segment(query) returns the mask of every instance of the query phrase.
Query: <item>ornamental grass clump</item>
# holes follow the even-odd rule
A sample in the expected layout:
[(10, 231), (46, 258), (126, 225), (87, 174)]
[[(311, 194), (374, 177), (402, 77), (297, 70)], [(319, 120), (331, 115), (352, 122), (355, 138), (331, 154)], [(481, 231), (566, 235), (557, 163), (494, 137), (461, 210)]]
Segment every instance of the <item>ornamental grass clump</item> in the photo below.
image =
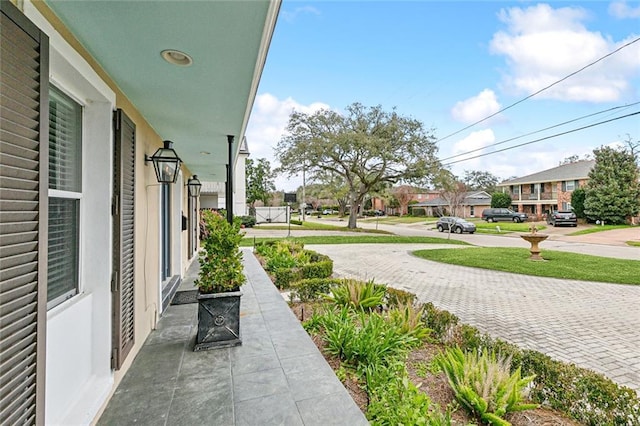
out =
[(479, 417), (484, 422), (504, 426), (511, 424), (502, 417), (507, 413), (537, 408), (538, 404), (528, 404), (523, 402), (527, 387), (533, 380), (535, 376), (529, 376), (522, 378), (519, 367), (512, 374), (510, 370), (511, 358), (498, 356), (493, 352), (475, 350), (465, 353), (460, 349), (456, 347), (447, 349), (445, 353), (440, 355), (437, 362), (445, 374), (457, 400), (471, 412)]
[(243, 271), (242, 253), (239, 249), (239, 244), (244, 235), (240, 231), (240, 221), (235, 221), (231, 224), (222, 216), (216, 212), (203, 210), (202, 215), (205, 226), (205, 235), (202, 241), (202, 249), (199, 254), (200, 268), (199, 276), (194, 283), (202, 293), (218, 293), (235, 291), (247, 281)]
[(354, 279), (344, 279), (341, 284), (332, 289), (332, 296), (328, 299), (340, 306), (346, 306), (357, 309), (364, 310), (371, 310), (382, 306), (386, 292), (385, 286), (375, 284), (373, 280), (366, 282), (359, 281)]

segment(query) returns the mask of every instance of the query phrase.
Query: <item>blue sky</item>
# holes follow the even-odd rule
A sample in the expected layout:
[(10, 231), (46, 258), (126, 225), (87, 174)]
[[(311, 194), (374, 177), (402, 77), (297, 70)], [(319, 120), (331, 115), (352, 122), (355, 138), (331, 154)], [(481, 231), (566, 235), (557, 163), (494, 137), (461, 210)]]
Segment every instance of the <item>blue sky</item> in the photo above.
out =
[[(274, 167), (273, 150), (282, 135), (292, 109), (309, 113), (324, 107), (339, 111), (355, 101), (369, 106), (378, 105), (422, 121), (426, 127), (435, 129), (441, 160), (564, 122), (619, 106), (624, 107), (474, 153), (481, 154), (639, 111), (640, 105), (628, 106), (640, 100), (640, 41), (636, 42), (548, 90), (481, 123), (451, 136), (447, 136), (536, 92), (640, 37), (640, 1), (529, 2), (525, 1), (290, 1), (284, 0), (248, 127), (247, 136), (252, 158), (268, 158)], [(633, 140), (640, 140), (640, 116), (634, 116), (522, 147), (449, 165), (455, 175), (462, 176), (465, 170), (486, 170), (503, 179), (525, 175), (556, 166), (563, 159), (572, 155), (584, 156), (599, 146), (620, 143), (630, 135)], [(302, 179), (280, 177), (275, 180), (277, 189), (295, 190)], [(446, 165), (465, 156), (443, 161)]]

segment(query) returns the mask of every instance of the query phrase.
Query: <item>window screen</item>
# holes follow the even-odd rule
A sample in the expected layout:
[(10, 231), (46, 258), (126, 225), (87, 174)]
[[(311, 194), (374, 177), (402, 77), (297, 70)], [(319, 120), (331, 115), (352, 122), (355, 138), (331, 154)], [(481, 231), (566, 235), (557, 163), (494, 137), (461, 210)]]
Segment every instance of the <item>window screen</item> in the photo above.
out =
[(78, 282), (80, 210), (81, 189), (82, 106), (76, 102), (57, 88), (51, 86), (49, 103), (50, 113), (49, 122), (50, 126), (49, 137), (49, 227), (48, 244), (49, 248), (48, 259), (48, 307), (51, 308), (78, 293)]

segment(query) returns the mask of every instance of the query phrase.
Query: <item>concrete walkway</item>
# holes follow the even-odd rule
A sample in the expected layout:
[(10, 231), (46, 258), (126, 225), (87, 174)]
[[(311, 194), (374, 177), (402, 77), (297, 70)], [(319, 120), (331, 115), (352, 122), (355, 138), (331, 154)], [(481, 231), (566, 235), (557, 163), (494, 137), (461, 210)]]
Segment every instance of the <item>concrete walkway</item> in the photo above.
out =
[(482, 331), (529, 349), (537, 350), (561, 361), (571, 362), (604, 374), (618, 383), (640, 391), (640, 286), (620, 285), (527, 276), (431, 262), (410, 255), (413, 250), (447, 247), (439, 245), (360, 244), (356, 245), (307, 245), (308, 248), (330, 256), (334, 261), (334, 272), (339, 276), (370, 279), (415, 293), (421, 302), (429, 302), (458, 316), (462, 322), (475, 326)]
[[(240, 328), (243, 342), (241, 346), (193, 353), (197, 323), (197, 304), (170, 305), (159, 322), (158, 328), (151, 333), (99, 419), (97, 425), (218, 425), (222, 426), (289, 425), (368, 425), (367, 421), (257, 261), (250, 250), (244, 250), (244, 264), (248, 282), (242, 288)], [(193, 290), (193, 281), (199, 270), (195, 261), (186, 276), (179, 290)]]

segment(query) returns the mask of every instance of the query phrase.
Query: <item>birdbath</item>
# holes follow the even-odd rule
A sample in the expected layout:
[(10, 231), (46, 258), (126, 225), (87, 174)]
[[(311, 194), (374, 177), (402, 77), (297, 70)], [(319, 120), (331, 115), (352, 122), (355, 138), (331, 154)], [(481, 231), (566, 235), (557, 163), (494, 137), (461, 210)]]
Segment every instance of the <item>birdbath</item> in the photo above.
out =
[(545, 260), (540, 256), (540, 250), (538, 244), (548, 238), (548, 235), (544, 234), (538, 234), (537, 226), (533, 225), (530, 228), (530, 233), (521, 235), (521, 239), (522, 238), (527, 241), (531, 244), (530, 251), (531, 255), (529, 259), (536, 261), (541, 261)]

